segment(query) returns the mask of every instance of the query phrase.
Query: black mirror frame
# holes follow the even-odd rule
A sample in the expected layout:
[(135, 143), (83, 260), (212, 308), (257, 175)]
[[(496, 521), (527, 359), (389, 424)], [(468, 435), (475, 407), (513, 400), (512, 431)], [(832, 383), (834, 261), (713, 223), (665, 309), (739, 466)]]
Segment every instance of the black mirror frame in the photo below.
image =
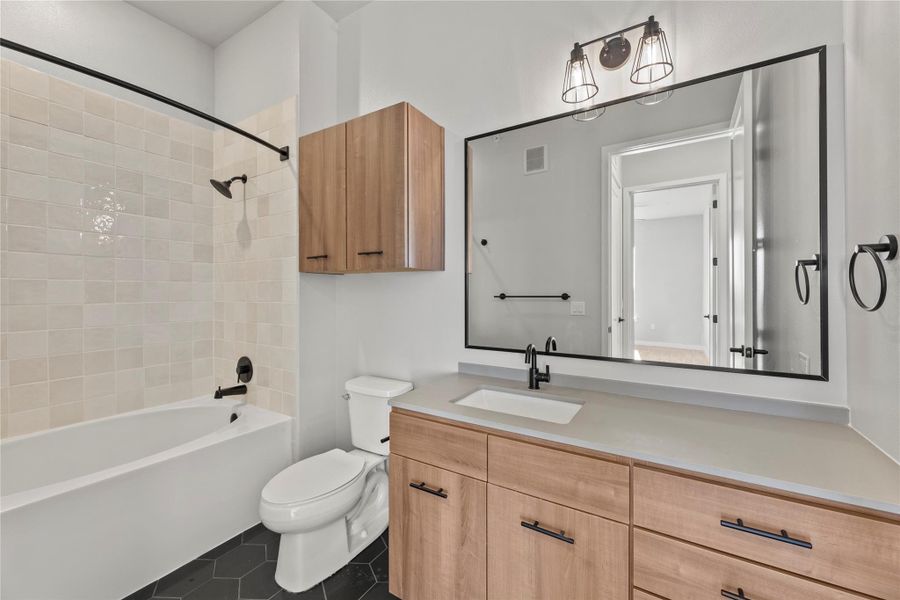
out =
[(827, 112), (826, 89), (826, 46), (818, 46), (806, 50), (687, 81), (659, 87), (645, 93), (637, 94), (575, 110), (467, 137), (464, 144), (464, 203), (465, 235), (463, 248), (464, 304), (465, 348), (503, 352), (522, 353), (523, 349), (502, 348), (470, 344), (469, 336), (469, 275), (468, 271), (470, 230), (469, 207), (470, 196), (469, 181), (469, 145), (472, 141), (539, 124), (569, 117), (588, 110), (602, 109), (664, 92), (698, 84), (783, 62), (812, 55), (818, 55), (819, 79), (819, 248), (820, 261), (819, 270), (821, 375), (812, 375), (775, 371), (760, 371), (740, 368), (682, 364), (593, 355), (552, 352), (553, 356), (581, 359), (698, 370), (822, 381), (829, 381), (828, 304), (828, 264), (827, 207)]

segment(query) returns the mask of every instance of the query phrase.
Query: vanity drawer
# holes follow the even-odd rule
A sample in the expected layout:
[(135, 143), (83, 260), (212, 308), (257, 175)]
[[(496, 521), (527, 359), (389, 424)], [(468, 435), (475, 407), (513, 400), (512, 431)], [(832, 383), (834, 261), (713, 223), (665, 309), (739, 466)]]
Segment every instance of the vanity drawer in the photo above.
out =
[(634, 586), (638, 587), (671, 600), (694, 600), (698, 598), (728, 598), (723, 592), (737, 596), (740, 588), (749, 600), (778, 599), (841, 600), (862, 600), (863, 597), (722, 554), (641, 530), (634, 530)]
[(628, 529), (626, 525), (488, 484), (487, 543), (488, 600), (627, 600), (629, 595), (629, 556)]
[(638, 467), (634, 469), (634, 525), (653, 530), (798, 574), (890, 600), (900, 599), (900, 524), (868, 518), (749, 491)]
[(487, 476), (487, 434), (392, 412), (390, 419), (390, 448), (392, 453), (400, 455), (485, 481)]
[(634, 589), (633, 592), (632, 600), (659, 600), (659, 597), (655, 596), (651, 596), (651, 595), (638, 589)]
[(630, 471), (627, 465), (498, 437), (491, 435), (488, 440), (488, 482), (597, 515), (628, 523), (630, 511)]

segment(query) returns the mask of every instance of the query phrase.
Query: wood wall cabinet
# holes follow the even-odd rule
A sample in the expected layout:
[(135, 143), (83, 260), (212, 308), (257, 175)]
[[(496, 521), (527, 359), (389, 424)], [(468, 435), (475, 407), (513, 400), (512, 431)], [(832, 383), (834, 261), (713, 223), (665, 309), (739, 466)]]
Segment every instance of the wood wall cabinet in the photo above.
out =
[(391, 414), (390, 591), (403, 600), (464, 599), (509, 600), (693, 600), (699, 598), (725, 598), (814, 600), (900, 600), (900, 518), (682, 471), (589, 450), (395, 409)]
[(346, 124), (342, 124), (299, 138), (299, 168), (301, 174), (299, 212), (300, 226), (299, 247), (300, 271), (319, 273), (340, 273), (346, 271)]
[(300, 268), (302, 272), (355, 273), (425, 270), (444, 270), (444, 129), (408, 103), (401, 103), (300, 138)]

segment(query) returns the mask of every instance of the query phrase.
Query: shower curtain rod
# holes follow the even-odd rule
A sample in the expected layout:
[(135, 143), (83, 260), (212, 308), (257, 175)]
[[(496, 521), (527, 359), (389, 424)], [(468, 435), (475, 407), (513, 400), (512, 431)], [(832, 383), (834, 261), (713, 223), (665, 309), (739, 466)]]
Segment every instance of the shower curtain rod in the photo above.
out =
[(147, 89), (95, 70), (4, 38), (0, 38), (0, 47), (7, 48), (84, 74), (139, 94), (163, 103), (215, 124), (249, 139), (278, 153), (281, 161), (289, 160), (289, 146), (278, 147), (250, 133), (220, 119), (177, 101)]

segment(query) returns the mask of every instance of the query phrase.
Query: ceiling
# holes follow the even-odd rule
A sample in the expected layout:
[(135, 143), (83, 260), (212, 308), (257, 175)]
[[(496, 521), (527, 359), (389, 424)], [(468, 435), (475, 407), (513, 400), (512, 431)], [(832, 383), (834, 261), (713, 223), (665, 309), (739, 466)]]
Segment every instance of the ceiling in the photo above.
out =
[[(278, 4), (277, 0), (125, 0), (130, 4), (214, 48)], [(365, 4), (358, 2), (346, 2), (346, 4)], [(332, 4), (329, 2), (316, 4)]]
[(337, 22), (360, 9), (372, 0), (314, 0), (314, 3), (330, 16)]

